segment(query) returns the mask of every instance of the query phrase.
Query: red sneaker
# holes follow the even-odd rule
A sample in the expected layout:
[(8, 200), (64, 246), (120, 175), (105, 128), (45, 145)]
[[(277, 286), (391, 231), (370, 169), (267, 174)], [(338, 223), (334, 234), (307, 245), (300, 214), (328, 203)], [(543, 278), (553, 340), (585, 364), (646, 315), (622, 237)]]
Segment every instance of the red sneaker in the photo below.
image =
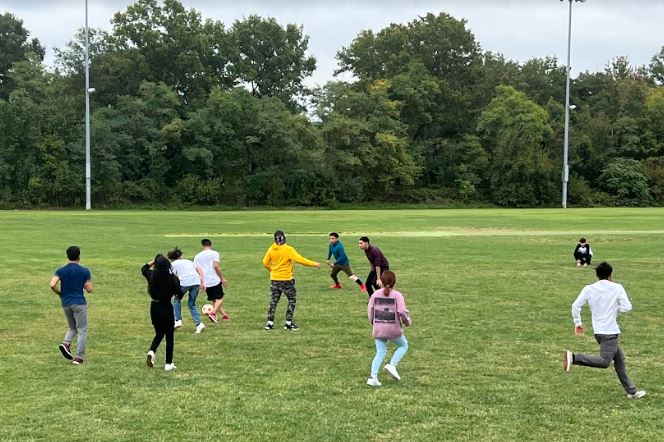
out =
[(334, 284), (329, 287), (332, 289), (340, 289), (342, 288), (340, 284)]
[(362, 284), (361, 287), (361, 292), (366, 292), (367, 290), (365, 284)]
[(215, 313), (212, 313), (208, 314), (209, 319), (214, 323), (216, 323), (218, 322), (217, 317)]
[(225, 321), (226, 321), (230, 320), (230, 316), (226, 314), (227, 315), (224, 315), (222, 319)]

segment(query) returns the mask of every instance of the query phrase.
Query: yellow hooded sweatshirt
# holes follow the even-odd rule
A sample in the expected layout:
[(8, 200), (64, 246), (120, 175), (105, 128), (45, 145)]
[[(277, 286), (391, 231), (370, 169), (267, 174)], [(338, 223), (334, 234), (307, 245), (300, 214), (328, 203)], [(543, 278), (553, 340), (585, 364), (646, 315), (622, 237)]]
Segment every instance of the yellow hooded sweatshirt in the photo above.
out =
[(278, 281), (287, 281), (293, 279), (293, 261), (303, 265), (315, 267), (317, 263), (303, 257), (291, 246), (287, 244), (279, 245), (274, 243), (267, 251), (263, 259), (263, 265), (270, 273), (270, 279)]

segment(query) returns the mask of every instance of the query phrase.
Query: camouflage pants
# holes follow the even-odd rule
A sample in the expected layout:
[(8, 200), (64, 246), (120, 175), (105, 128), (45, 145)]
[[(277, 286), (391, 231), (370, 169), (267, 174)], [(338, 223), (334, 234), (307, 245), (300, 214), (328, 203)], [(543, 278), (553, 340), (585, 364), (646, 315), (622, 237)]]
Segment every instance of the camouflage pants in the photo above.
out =
[(274, 321), (275, 312), (282, 293), (285, 294), (288, 300), (288, 304), (286, 312), (286, 321), (292, 321), (292, 320), (296, 305), (296, 293), (295, 280), (283, 281), (271, 280), (271, 300), (268, 309), (267, 321)]

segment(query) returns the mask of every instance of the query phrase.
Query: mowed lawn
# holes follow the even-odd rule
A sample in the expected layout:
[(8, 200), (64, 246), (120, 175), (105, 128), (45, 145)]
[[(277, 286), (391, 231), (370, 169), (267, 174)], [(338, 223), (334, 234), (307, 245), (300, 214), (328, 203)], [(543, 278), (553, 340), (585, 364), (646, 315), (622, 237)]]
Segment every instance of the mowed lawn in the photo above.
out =
[[(664, 431), (664, 349), (661, 342), (664, 323), (664, 209), (551, 209), (539, 210), (260, 211), (212, 212), (154, 211), (1, 211), (0, 235), (3, 248), (0, 269), (0, 440), (118, 441), (123, 440), (179, 441), (226, 440), (269, 441), (382, 440), (660, 440)], [(356, 272), (364, 279), (369, 266), (356, 240), (365, 234), (384, 251), (398, 277), (397, 288), (404, 293), (415, 324), (405, 331), (411, 347), (400, 365), (401, 383), (381, 373), (382, 388), (375, 389), (365, 385), (374, 351), (364, 295), (344, 277), (342, 290), (331, 291), (328, 270), (296, 267), (298, 302), (295, 319), (302, 329), (290, 333), (281, 328), (287, 300), (280, 302), (275, 331), (263, 331), (269, 295), (269, 277), (260, 262), (276, 228), (285, 230), (289, 242), (308, 258), (325, 261), (330, 230), (339, 232)], [(195, 335), (189, 311), (183, 309), (184, 327), (176, 333), (174, 374), (163, 371), (164, 344), (159, 348), (155, 369), (145, 366), (145, 355), (153, 335), (146, 284), (139, 272), (142, 263), (178, 244), (189, 259), (200, 249), (200, 238), (209, 237), (222, 254), (222, 267), (230, 283), (225, 305), (233, 319)], [(562, 350), (598, 352), (591, 334), (575, 338), (569, 307), (583, 286), (596, 280), (592, 268), (575, 268), (571, 253), (580, 236), (588, 237), (597, 261), (608, 260), (631, 297), (635, 310), (619, 319), (629, 376), (650, 394), (641, 400), (627, 400), (614, 371), (574, 366), (569, 374), (561, 371)], [(57, 298), (47, 287), (54, 270), (66, 262), (64, 250), (74, 243), (82, 248), (82, 263), (91, 269), (96, 289), (89, 297), (89, 335), (87, 361), (83, 366), (71, 366), (57, 350), (67, 326)], [(587, 306), (583, 318), (590, 329)]]

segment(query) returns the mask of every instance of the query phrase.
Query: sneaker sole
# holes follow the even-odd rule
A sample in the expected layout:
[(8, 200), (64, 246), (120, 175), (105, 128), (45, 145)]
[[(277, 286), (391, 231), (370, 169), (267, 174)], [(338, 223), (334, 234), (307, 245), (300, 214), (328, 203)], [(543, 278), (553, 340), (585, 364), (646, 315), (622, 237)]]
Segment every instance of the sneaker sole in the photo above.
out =
[(569, 372), (572, 364), (572, 361), (570, 360), (571, 352), (567, 351), (564, 353), (563, 364), (563, 369), (565, 372)]
[(152, 357), (149, 355), (148, 354), (146, 361), (147, 366), (151, 368), (155, 365), (154, 364)]
[(64, 358), (68, 360), (73, 360), (74, 358), (73, 356), (67, 349), (64, 345), (60, 345), (59, 348)]

